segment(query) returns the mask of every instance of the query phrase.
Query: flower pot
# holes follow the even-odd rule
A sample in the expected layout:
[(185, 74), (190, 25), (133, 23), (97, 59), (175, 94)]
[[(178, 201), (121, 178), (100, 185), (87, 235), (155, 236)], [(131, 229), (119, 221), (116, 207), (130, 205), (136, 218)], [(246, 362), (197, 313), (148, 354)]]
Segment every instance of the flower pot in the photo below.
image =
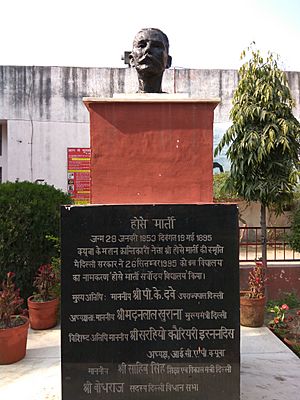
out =
[(8, 328), (4, 328), (0, 329), (0, 365), (12, 364), (24, 358), (26, 353), (27, 335), (28, 337), (29, 319), (23, 316), (19, 318), (21, 318), (24, 322), (23, 324), (15, 327)]
[(240, 292), (240, 321), (241, 325), (249, 327), (259, 327), (263, 326), (264, 322), (265, 302), (265, 297), (259, 298), (250, 298), (247, 296), (248, 292)]
[(44, 302), (38, 301), (34, 301), (34, 296), (30, 296), (27, 301), (28, 303), (29, 317), (31, 328), (39, 330), (48, 329), (54, 327), (57, 323), (57, 315), (59, 303), (59, 299), (58, 298), (48, 301)]

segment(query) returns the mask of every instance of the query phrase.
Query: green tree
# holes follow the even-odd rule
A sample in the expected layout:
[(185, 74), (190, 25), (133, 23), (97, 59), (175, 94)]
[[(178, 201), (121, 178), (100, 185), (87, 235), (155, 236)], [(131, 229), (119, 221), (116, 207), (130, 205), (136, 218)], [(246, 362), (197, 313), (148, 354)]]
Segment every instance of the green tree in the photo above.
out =
[(299, 121), (292, 114), (293, 103), (286, 75), (278, 66), (278, 58), (269, 52), (265, 60), (259, 51), (252, 45), (240, 55), (242, 59), (249, 58), (238, 71), (239, 81), (233, 97), (233, 106), (230, 112), (232, 124), (225, 133), (215, 151), (215, 156), (226, 146), (228, 146), (227, 155), (231, 163), (230, 175), (226, 185), (247, 201), (258, 201), (261, 205), (261, 227), (262, 257), (263, 265), (267, 267), (267, 249), (266, 208), (273, 208), (279, 215), (283, 210), (284, 206), (292, 200), (295, 187), (298, 181), (298, 162), (300, 127)]

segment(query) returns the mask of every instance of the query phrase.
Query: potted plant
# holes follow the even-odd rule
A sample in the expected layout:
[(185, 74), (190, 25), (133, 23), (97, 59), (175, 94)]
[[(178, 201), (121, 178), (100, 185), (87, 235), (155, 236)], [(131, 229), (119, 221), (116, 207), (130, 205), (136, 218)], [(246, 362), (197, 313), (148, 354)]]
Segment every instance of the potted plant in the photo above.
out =
[(57, 323), (57, 315), (59, 303), (59, 297), (54, 294), (56, 285), (57, 285), (59, 279), (51, 264), (44, 264), (39, 267), (37, 274), (33, 283), (33, 285), (38, 291), (28, 298), (28, 305), (30, 325), (32, 329), (46, 329), (54, 327)]
[(240, 291), (240, 321), (241, 325), (251, 327), (259, 327), (263, 325), (264, 321), (264, 314), (266, 298), (265, 297), (265, 275), (263, 265), (261, 261), (257, 261), (251, 272), (249, 272), (248, 281), (249, 289), (246, 291)]
[(12, 282), (15, 275), (13, 272), (7, 272), (7, 279), (2, 282), (0, 293), (0, 364), (10, 364), (18, 361), (25, 357), (29, 323), (28, 318), (24, 315), (15, 315), (20, 311), (22, 314), (21, 306), (24, 301), (20, 296), (20, 290), (15, 288), (15, 284)]
[(268, 325), (271, 331), (273, 332), (282, 340), (299, 356), (300, 354), (300, 310), (295, 311), (290, 309), (287, 304), (275, 305), (267, 310), (275, 315)]
[(288, 331), (288, 321), (291, 319), (286, 317), (286, 314), (289, 310), (289, 305), (285, 304), (280, 305), (275, 305), (267, 310), (269, 312), (274, 314), (274, 318), (268, 323), (270, 329), (277, 335), (283, 338), (286, 334)]

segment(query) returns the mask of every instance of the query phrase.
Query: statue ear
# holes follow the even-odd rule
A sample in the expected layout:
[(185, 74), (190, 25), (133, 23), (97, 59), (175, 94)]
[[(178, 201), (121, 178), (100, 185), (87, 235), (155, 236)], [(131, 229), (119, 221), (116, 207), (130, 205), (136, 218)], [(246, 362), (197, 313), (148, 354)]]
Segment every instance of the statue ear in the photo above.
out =
[(166, 67), (167, 69), (171, 67), (172, 61), (172, 57), (168, 55), (168, 57)]
[(129, 55), (129, 63), (131, 67), (135, 67), (133, 55), (131, 52)]

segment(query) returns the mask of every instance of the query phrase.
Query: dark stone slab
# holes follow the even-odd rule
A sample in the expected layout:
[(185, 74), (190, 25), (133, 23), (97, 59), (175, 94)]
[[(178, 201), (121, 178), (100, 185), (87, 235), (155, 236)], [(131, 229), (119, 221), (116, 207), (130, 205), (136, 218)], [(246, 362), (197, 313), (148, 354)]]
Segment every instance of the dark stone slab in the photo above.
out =
[(75, 206), (62, 208), (62, 378), (63, 400), (76, 399), (172, 399), (239, 400), (240, 380), (239, 283), (237, 207), (233, 205), (155, 205), (117, 206)]

